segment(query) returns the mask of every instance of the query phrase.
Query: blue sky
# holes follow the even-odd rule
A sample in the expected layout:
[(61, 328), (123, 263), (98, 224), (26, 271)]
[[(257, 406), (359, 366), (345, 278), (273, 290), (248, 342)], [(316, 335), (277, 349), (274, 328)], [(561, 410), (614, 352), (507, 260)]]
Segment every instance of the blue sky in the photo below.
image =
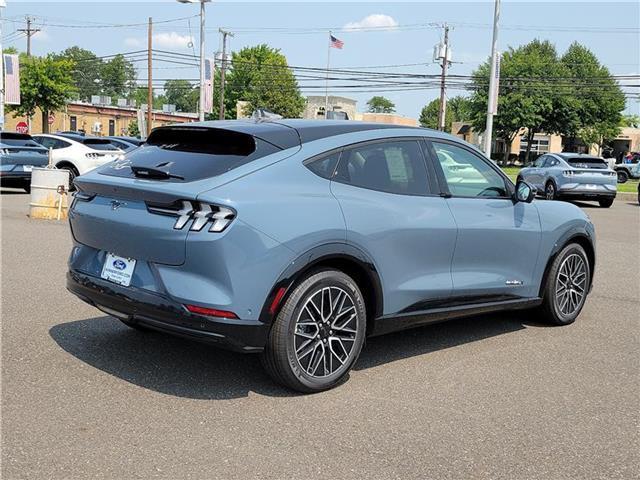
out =
[[(344, 49), (331, 51), (331, 68), (418, 64), (384, 69), (395, 72), (438, 74), (440, 68), (431, 62), (433, 44), (438, 42), (442, 31), (435, 27), (406, 27), (411, 25), (447, 22), (453, 24), (450, 36), (454, 62), (449, 73), (466, 75), (489, 55), (494, 2), (301, 2), (246, 2), (221, 0), (207, 5), (207, 51), (209, 56), (219, 48), (218, 26), (237, 31), (231, 42), (231, 50), (264, 42), (280, 49), (286, 55), (290, 65), (326, 68), (327, 30), (332, 28), (336, 36), (345, 42)], [(502, 2), (499, 49), (523, 44), (535, 38), (549, 39), (561, 53), (575, 40), (590, 48), (613, 74), (640, 74), (640, 2)], [(96, 23), (144, 23), (150, 15), (157, 21), (195, 15), (199, 7), (170, 1), (124, 2), (117, 1), (39, 2), (6, 0), (2, 37), (12, 39), (15, 28), (23, 28), (15, 21), (23, 21), (26, 14), (37, 16), (35, 24), (43, 31), (33, 37), (33, 53), (39, 55), (77, 45), (103, 55), (146, 48), (146, 26), (111, 28), (71, 28)], [(199, 26), (197, 18), (156, 26), (155, 48), (190, 53), (189, 36), (195, 37), (197, 47)], [(416, 91), (389, 92), (384, 95), (395, 102), (398, 113), (416, 118), (422, 106), (438, 96), (437, 89)], [(154, 78), (198, 78), (197, 68), (174, 68), (170, 65), (158, 65)], [(383, 31), (354, 31), (343, 27), (362, 21), (373, 14), (363, 24), (399, 26)], [(335, 93), (357, 99), (359, 110), (364, 110), (366, 101), (373, 93), (347, 93), (343, 90)], [(639, 100), (628, 100), (627, 111), (640, 114)], [(25, 49), (26, 39), (20, 38), (3, 44)], [(284, 31), (264, 30), (264, 27), (294, 29)], [(451, 89), (448, 96), (465, 92)], [(139, 77), (146, 78), (146, 71), (141, 71)], [(139, 62), (140, 68), (146, 68), (146, 62)]]

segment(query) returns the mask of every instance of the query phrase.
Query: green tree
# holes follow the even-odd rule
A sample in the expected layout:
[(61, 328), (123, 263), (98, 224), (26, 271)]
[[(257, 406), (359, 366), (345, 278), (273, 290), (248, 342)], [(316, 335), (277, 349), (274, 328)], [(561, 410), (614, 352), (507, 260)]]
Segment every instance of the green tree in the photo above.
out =
[(138, 137), (140, 134), (138, 122), (137, 120), (133, 120), (129, 123), (127, 131), (128, 135), (134, 137)]
[[(498, 111), (494, 118), (494, 135), (505, 142), (504, 162), (508, 160), (512, 142), (522, 129), (526, 129), (527, 135), (530, 141), (537, 132), (544, 131), (552, 134), (561, 120), (562, 115), (555, 115), (554, 110), (562, 91), (556, 84), (562, 73), (554, 46), (548, 41), (533, 40), (529, 43), (516, 49), (510, 48), (501, 55), (501, 75), (499, 92)], [(488, 60), (473, 72), (473, 93), (470, 105), (470, 115), (475, 129), (484, 132), (488, 99), (490, 64)], [(525, 155), (528, 159), (531, 140)]]
[(621, 127), (625, 127), (640, 128), (640, 115), (631, 114), (627, 114), (622, 116), (620, 124)]
[(367, 101), (368, 112), (375, 113), (391, 113), (395, 112), (395, 104), (390, 100), (382, 96), (375, 96)]
[(21, 104), (8, 106), (8, 110), (23, 116), (32, 117), (35, 113), (37, 108), (41, 109), (42, 117), (43, 133), (48, 133), (49, 126), (48, 121), (49, 112), (62, 109), (72, 97), (75, 91), (72, 73), (73, 67), (73, 62), (69, 60), (57, 59), (52, 56), (42, 57), (29, 57), (20, 55), (20, 76)]
[(194, 87), (188, 80), (177, 79), (175, 80), (167, 80), (164, 85), (165, 96), (167, 104), (172, 104), (176, 106), (177, 111), (186, 112), (195, 112), (198, 110), (199, 102), (199, 89)]
[(606, 141), (614, 138), (619, 134), (623, 111), (625, 107), (625, 96), (621, 89), (606, 67), (602, 66), (595, 55), (586, 47), (574, 42), (563, 55), (560, 61), (567, 73), (567, 79), (571, 93), (565, 98), (563, 107), (567, 113), (563, 122), (558, 125), (558, 132), (563, 134), (570, 139), (569, 149), (574, 139), (579, 139), (589, 146), (594, 144), (602, 146)]
[(68, 48), (61, 52), (54, 55), (54, 58), (71, 60), (74, 64), (73, 71), (73, 75), (76, 92), (76, 99), (83, 101), (90, 101), (91, 96), (100, 94), (100, 78), (103, 62), (92, 52), (77, 46), (73, 46)]
[[(230, 68), (226, 76), (225, 97), (225, 118), (236, 118), (236, 104), (238, 100), (248, 101), (248, 113), (258, 108), (263, 108), (288, 118), (300, 117), (306, 102), (300, 93), (296, 79), (288, 64), (285, 56), (277, 49), (262, 44), (252, 47), (248, 47), (233, 53)], [(220, 84), (220, 78), (217, 74), (215, 80), (214, 104), (218, 103)], [(217, 112), (217, 106), (213, 109)]]
[[(448, 101), (446, 106), (445, 123), (445, 131), (451, 132), (452, 122), (469, 120), (470, 110), (470, 103), (468, 98), (461, 96), (455, 96)], [(439, 98), (432, 101), (423, 108), (420, 115), (419, 120), (420, 125), (427, 128), (438, 129), (438, 115), (440, 104)]]
[(112, 97), (112, 99), (130, 97), (135, 92), (137, 75), (134, 65), (122, 55), (118, 54), (110, 60), (102, 63), (99, 69), (99, 85), (101, 94)]

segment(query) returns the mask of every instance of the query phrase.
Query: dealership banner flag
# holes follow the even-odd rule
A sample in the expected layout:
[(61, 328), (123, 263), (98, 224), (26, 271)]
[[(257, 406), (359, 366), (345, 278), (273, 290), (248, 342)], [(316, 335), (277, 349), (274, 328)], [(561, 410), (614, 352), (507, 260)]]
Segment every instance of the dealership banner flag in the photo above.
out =
[(18, 55), (12, 54), (4, 54), (5, 91), (5, 104), (12, 105), (20, 105), (20, 86), (19, 63), (19, 59)]
[(214, 69), (214, 58), (206, 58), (205, 61), (204, 89), (204, 113), (212, 113), (213, 107), (213, 78), (215, 70)]

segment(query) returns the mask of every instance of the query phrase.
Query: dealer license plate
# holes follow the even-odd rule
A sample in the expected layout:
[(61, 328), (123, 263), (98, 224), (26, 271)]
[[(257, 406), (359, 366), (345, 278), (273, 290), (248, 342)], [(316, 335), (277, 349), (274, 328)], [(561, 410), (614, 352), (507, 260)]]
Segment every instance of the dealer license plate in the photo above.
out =
[(130, 286), (131, 281), (136, 263), (137, 260), (115, 255), (112, 253), (107, 253), (101, 276), (102, 278), (123, 286)]

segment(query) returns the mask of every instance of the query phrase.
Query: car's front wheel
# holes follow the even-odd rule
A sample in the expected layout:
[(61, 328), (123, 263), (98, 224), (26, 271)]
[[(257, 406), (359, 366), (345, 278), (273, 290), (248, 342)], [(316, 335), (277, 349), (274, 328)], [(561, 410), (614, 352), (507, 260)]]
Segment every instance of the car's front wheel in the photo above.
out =
[(549, 271), (543, 294), (543, 302), (540, 309), (544, 321), (556, 325), (567, 325), (574, 322), (584, 305), (590, 287), (591, 275), (589, 262), (584, 248), (576, 243), (571, 243), (563, 248), (561, 252), (554, 259)]
[(548, 181), (545, 187), (545, 198), (548, 200), (555, 200), (557, 197), (557, 193), (555, 183), (551, 181)]
[(363, 296), (354, 280), (342, 272), (335, 270), (324, 270), (311, 273), (296, 286), (283, 305), (274, 322), (262, 359), (266, 370), (276, 381), (299, 392), (310, 393), (329, 389), (339, 384), (346, 376), (357, 360), (363, 346), (366, 328), (366, 312)]

